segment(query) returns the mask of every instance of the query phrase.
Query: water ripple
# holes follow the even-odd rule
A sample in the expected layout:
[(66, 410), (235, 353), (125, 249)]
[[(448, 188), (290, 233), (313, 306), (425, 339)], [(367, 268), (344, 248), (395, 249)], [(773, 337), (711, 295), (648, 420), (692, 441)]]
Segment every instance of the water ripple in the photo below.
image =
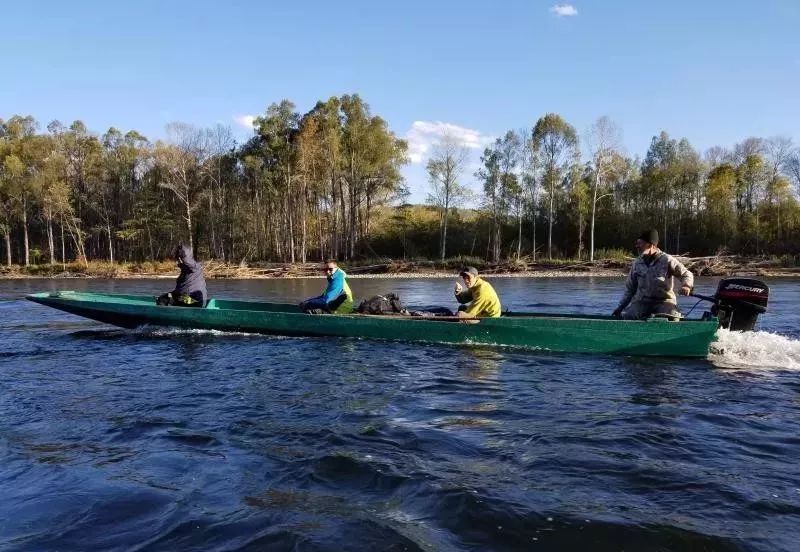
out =
[[(0, 354), (0, 547), (4, 550), (534, 550), (795, 550), (800, 534), (800, 359), (795, 308), (800, 291), (796, 283), (773, 282), (774, 304), (760, 331), (743, 336), (722, 331), (710, 360), (649, 359), (540, 353), (510, 349), (467, 348), (340, 339), (302, 339), (150, 328), (126, 332), (18, 300), (31, 283), (0, 282)], [(618, 293), (618, 281), (501, 280), (497, 286), (511, 309), (535, 304), (558, 310), (610, 311)], [(213, 282), (215, 296), (299, 299), (319, 282)], [(451, 293), (449, 281), (400, 281), (396, 285), (426, 304)], [(94, 289), (150, 293), (164, 282), (90, 282)], [(357, 293), (381, 292), (387, 281), (358, 281)], [(71, 280), (42, 286), (88, 284)]]

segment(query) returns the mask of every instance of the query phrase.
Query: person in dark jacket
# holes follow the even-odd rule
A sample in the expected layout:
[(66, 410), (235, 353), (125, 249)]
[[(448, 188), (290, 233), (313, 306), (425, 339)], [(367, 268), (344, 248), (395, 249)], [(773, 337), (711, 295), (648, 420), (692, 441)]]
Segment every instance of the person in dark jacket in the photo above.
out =
[(175, 289), (170, 293), (162, 295), (158, 300), (158, 304), (165, 305), (196, 307), (204, 307), (207, 301), (207, 289), (202, 265), (194, 259), (191, 247), (181, 244), (176, 247), (174, 254), (180, 273), (177, 279)]

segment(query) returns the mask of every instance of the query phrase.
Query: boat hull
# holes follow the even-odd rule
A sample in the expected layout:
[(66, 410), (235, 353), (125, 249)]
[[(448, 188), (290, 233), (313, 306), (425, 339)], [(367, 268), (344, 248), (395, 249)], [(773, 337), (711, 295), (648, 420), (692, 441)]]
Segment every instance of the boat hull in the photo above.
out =
[(499, 318), (482, 319), (473, 323), (402, 316), (338, 315), (307, 315), (291, 304), (217, 300), (212, 300), (207, 308), (157, 306), (153, 297), (70, 292), (29, 294), (29, 300), (76, 315), (126, 328), (148, 325), (198, 329), (245, 332), (287, 336), (333, 336), (417, 342), (519, 347), (560, 352), (686, 357), (705, 357), (717, 328), (716, 320), (671, 322), (656, 319), (645, 321), (624, 321), (604, 316), (510, 313)]

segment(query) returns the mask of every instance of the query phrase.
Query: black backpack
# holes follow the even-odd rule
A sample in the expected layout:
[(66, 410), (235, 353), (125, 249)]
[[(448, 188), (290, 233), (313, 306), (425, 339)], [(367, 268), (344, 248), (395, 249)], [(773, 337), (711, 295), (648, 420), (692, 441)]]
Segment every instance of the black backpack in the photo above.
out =
[(369, 314), (376, 315), (402, 313), (405, 309), (399, 298), (396, 294), (391, 293), (384, 296), (375, 296), (365, 300), (358, 307), (357, 312), (363, 314)]

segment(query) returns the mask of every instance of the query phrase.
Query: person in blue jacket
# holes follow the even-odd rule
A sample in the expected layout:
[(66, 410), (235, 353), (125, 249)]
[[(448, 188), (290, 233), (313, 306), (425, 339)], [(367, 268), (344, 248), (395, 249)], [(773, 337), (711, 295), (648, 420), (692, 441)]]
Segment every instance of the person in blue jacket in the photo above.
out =
[(319, 296), (307, 299), (300, 304), (300, 309), (307, 313), (314, 314), (348, 314), (352, 313), (354, 309), (353, 305), (354, 303), (352, 293), (347, 282), (347, 276), (345, 272), (339, 268), (336, 260), (330, 259), (324, 263), (324, 269), (327, 280), (327, 286), (323, 294)]

